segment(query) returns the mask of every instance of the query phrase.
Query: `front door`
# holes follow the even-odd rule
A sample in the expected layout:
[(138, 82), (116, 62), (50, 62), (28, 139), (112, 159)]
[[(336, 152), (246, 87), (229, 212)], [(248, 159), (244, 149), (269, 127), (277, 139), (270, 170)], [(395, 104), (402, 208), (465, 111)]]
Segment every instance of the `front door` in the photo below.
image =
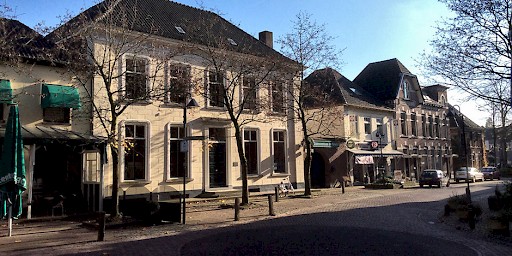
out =
[(83, 160), (82, 193), (87, 204), (87, 211), (93, 212), (101, 210), (101, 199), (102, 197), (100, 189), (101, 187), (101, 164), (100, 155), (98, 151), (85, 151), (83, 154)]
[(209, 128), (209, 150), (208, 154), (209, 164), (209, 187), (214, 188), (227, 187), (226, 157), (226, 149), (225, 128)]

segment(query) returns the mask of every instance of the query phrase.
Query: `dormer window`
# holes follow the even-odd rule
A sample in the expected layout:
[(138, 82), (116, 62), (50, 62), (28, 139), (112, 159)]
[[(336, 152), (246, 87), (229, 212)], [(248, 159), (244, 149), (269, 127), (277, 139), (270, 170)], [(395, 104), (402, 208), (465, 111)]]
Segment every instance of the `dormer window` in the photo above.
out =
[(231, 38), (229, 38), (227, 39), (230, 44), (234, 46), (237, 46), (237, 43)]
[(185, 34), (185, 32), (182, 27), (178, 26), (175, 26), (175, 29), (181, 34)]
[(402, 87), (403, 93), (403, 95), (404, 99), (409, 99), (409, 86), (407, 81), (404, 81), (403, 84), (403, 89)]

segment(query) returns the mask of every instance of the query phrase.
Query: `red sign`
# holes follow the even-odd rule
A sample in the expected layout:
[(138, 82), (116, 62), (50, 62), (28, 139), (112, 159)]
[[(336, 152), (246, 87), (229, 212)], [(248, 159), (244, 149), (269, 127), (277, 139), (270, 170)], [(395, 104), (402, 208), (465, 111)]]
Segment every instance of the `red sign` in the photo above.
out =
[(373, 149), (377, 149), (379, 145), (377, 141), (372, 141), (371, 144), (371, 148)]

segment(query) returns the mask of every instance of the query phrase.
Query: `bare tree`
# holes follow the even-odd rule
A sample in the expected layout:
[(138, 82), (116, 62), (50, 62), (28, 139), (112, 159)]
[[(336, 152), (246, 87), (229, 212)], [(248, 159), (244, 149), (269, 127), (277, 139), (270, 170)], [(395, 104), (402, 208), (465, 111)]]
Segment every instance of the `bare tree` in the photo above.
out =
[[(335, 120), (332, 118), (323, 118), (332, 115), (331, 108), (327, 108), (331, 100), (327, 100), (328, 94), (310, 87), (304, 80), (305, 76), (318, 68), (331, 67), (337, 68), (342, 64), (340, 58), (343, 51), (336, 48), (332, 43), (334, 38), (327, 33), (325, 25), (316, 23), (310, 14), (304, 12), (300, 12), (293, 21), (293, 30), (278, 40), (284, 55), (298, 62), (301, 66), (299, 73), (300, 81), (293, 86), (288, 88), (290, 100), (293, 108), (293, 118), (300, 123), (303, 139), (302, 143), (305, 152), (304, 163), (305, 196), (311, 196), (311, 184), (310, 173), (312, 158), (312, 150), (313, 146), (312, 137), (317, 134), (323, 134), (331, 132), (337, 128), (327, 125), (325, 120)], [(311, 102), (315, 100), (322, 99), (322, 100)]]
[[(198, 80), (194, 89), (207, 99), (207, 107), (218, 111), (220, 116), (226, 118), (233, 127), (237, 150), (240, 161), (242, 184), (242, 204), (249, 204), (248, 175), (249, 165), (244, 144), (243, 128), (252, 123), (267, 123), (273, 120), (288, 120), (287, 118), (275, 113), (269, 108), (271, 100), (271, 88), (277, 84), (292, 82), (297, 69), (297, 65), (251, 36), (237, 34), (241, 32), (231, 24), (212, 12), (204, 12), (191, 23), (195, 25), (188, 28), (195, 37), (188, 39), (194, 42), (201, 42), (190, 47), (188, 51), (193, 52), (204, 59), (209, 76), (207, 86)], [(238, 31), (234, 34), (226, 34), (226, 31)]]
[(435, 79), (440, 79), (452, 86), (468, 93), (472, 96), (490, 102), (510, 104), (511, 91), (510, 86), (496, 94), (489, 85), (497, 83), (504, 83), (511, 80), (512, 42), (512, 5), (512, 1), (490, 0), (467, 1), (461, 0), (441, 0), (455, 15), (440, 22), (436, 27), (437, 31), (436, 35), (430, 43), (433, 48), (431, 52), (422, 54), (419, 63), (425, 68), (428, 75)]
[[(83, 100), (86, 104), (81, 112), (83, 120), (94, 125), (93, 130), (106, 136), (112, 167), (112, 207), (111, 212), (113, 216), (119, 216), (119, 183), (120, 171), (118, 159), (121, 146), (128, 151), (136, 149), (127, 144), (119, 145), (118, 135), (123, 131), (118, 130), (119, 119), (127, 109), (135, 104), (151, 104), (158, 101), (164, 101), (170, 91), (162, 82), (165, 63), (180, 51), (179, 47), (170, 48), (159, 42), (158, 37), (159, 28), (150, 22), (143, 13), (137, 12), (136, 6), (125, 5), (122, 1), (105, 1), (94, 6), (70, 20), (65, 19), (60, 27), (47, 36), (55, 42), (54, 58), (66, 62), (67, 71), (74, 75), (76, 85), (86, 94)], [(141, 20), (149, 23), (144, 24), (145, 31), (139, 33)], [(149, 73), (145, 67), (152, 65)], [(125, 83), (118, 82), (125, 78)]]

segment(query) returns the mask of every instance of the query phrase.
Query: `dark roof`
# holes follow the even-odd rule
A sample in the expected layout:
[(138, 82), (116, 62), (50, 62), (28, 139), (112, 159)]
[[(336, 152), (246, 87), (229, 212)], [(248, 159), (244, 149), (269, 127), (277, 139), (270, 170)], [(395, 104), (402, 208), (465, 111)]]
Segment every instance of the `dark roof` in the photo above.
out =
[[(283, 58), (288, 61), (290, 60), (252, 36), (215, 13), (188, 6), (168, 0), (107, 0), (91, 7), (56, 30), (59, 31), (71, 31), (90, 21), (100, 21), (107, 20), (106, 17), (113, 18), (117, 25), (135, 31), (188, 42), (205, 45), (212, 46), (219, 48), (223, 44), (221, 48), (257, 56), (267, 56)], [(180, 33), (176, 27), (181, 27), (185, 33)], [(230, 39), (233, 40), (236, 45), (233, 45)]]
[(449, 110), (451, 115), (456, 117), (458, 119), (456, 120), (462, 121), (461, 118), (462, 116), (463, 118), (465, 127), (476, 130), (482, 130), (485, 128), (481, 126), (472, 121), (472, 120), (465, 115), (463, 114), (456, 108), (452, 105), (451, 104), (447, 104), (449, 105), (448, 111)]
[(314, 86), (321, 86), (324, 88), (328, 88), (332, 91), (332, 95), (341, 103), (353, 106), (386, 110), (390, 110), (384, 103), (374, 98), (365, 90), (342, 75), (337, 71), (331, 68), (326, 68), (315, 71), (305, 79), (306, 81)]
[(397, 58), (387, 60), (381, 61), (368, 64), (358, 75), (358, 76), (352, 81), (365, 89), (380, 100), (384, 101), (397, 99), (396, 97), (400, 87), (401, 75), (404, 74), (412, 74)]
[(0, 36), (1, 40), (0, 45), (2, 49), (0, 56), (7, 59), (20, 58), (27, 60), (42, 61), (51, 60), (48, 56), (49, 51), (52, 47), (51, 43), (49, 42), (37, 32), (20, 22), (16, 20), (4, 18), (0, 18)]
[[(89, 135), (67, 130), (56, 128), (55, 127), (39, 126), (31, 127), (23, 126), (21, 131), (23, 139), (25, 143), (30, 142), (42, 142), (61, 141), (67, 143), (73, 142), (81, 144), (96, 144), (103, 143), (107, 140), (105, 137)], [(3, 138), (5, 133), (5, 126), (0, 129), (0, 138)]]

